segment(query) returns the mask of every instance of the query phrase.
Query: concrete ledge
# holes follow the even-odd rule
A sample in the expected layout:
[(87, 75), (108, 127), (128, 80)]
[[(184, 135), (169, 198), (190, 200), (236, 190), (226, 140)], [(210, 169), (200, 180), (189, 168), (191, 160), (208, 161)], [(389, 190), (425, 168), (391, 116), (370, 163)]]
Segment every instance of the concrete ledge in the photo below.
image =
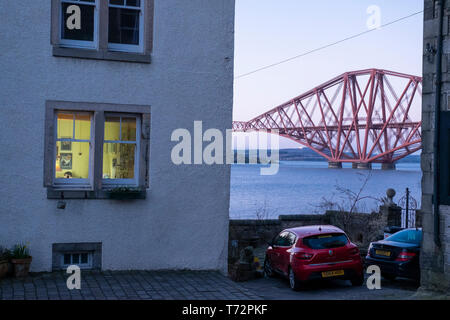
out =
[(306, 214), (304, 215), (281, 215), (279, 216), (279, 220), (284, 221), (288, 221), (286, 220), (293, 221), (303, 221), (314, 220), (323, 219), (325, 215), (323, 214)]
[(281, 223), (280, 220), (271, 219), (269, 220), (231, 220), (229, 221), (230, 225), (245, 226), (264, 225), (278, 225)]
[(53, 56), (58, 57), (76, 58), (87, 59), (102, 60), (117, 61), (137, 63), (151, 64), (151, 55), (149, 54), (134, 53), (122, 52), (117, 52), (97, 50), (87, 49), (69, 48), (65, 47), (53, 46)]
[(58, 200), (85, 199), (110, 200), (123, 201), (142, 200), (146, 200), (147, 191), (142, 191), (138, 193), (133, 193), (133, 195), (129, 197), (114, 197), (113, 193), (103, 190), (99, 191), (79, 190), (61, 190), (49, 188), (47, 190), (47, 199)]

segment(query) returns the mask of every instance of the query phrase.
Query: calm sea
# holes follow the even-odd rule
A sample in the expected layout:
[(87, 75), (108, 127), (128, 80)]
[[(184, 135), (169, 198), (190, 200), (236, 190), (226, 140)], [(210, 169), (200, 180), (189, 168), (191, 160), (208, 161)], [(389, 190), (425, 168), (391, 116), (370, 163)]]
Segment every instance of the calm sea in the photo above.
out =
[[(421, 172), (419, 163), (403, 163), (397, 164), (397, 171), (381, 171), (379, 165), (374, 165), (374, 169), (369, 171), (352, 169), (345, 165), (343, 169), (328, 169), (328, 162), (296, 161), (281, 161), (278, 175), (266, 176), (259, 175), (262, 165), (237, 164), (232, 165), (231, 182), (230, 219), (254, 219), (258, 216), (265, 218), (276, 218), (282, 214), (306, 214), (323, 213), (324, 199), (337, 203), (348, 203), (347, 198), (337, 187), (359, 192), (368, 174), (370, 174), (367, 184), (361, 195), (377, 198), (382, 198), (389, 187), (396, 190), (397, 194), (393, 200), (398, 201), (405, 193), (406, 188), (410, 189), (412, 197), (420, 203), (421, 191)], [(361, 210), (369, 212), (378, 207), (379, 203), (372, 199), (364, 199), (359, 205)]]

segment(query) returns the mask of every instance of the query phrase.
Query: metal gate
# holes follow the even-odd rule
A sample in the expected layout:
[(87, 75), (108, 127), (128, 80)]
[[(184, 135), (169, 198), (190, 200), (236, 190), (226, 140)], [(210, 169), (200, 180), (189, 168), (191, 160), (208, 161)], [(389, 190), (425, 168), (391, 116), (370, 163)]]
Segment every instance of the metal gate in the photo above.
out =
[(401, 227), (404, 228), (412, 228), (416, 227), (416, 212), (418, 209), (418, 204), (417, 200), (413, 197), (412, 197), (410, 193), (409, 188), (407, 188), (406, 191), (405, 195), (399, 200), (398, 205), (402, 208)]

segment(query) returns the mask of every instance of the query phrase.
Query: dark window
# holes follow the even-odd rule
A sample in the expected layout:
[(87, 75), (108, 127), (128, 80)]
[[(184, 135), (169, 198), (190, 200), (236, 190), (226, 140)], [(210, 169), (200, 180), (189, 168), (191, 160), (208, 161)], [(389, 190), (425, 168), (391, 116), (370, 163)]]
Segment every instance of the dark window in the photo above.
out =
[(312, 249), (327, 249), (340, 247), (345, 246), (348, 242), (348, 237), (344, 234), (322, 234), (324, 235), (319, 235), (308, 237), (303, 239), (303, 243), (307, 246)]
[(64, 265), (70, 265), (71, 263), (71, 255), (69, 254), (64, 254)]
[(439, 151), (439, 172), (440, 198), (440, 204), (450, 205), (450, 156), (449, 158), (450, 150), (450, 112), (446, 111), (440, 113), (440, 124), (441, 130), (440, 134)]
[(140, 46), (140, 33), (144, 31), (141, 29), (141, 3), (137, 0), (132, 1), (128, 0), (110, 0), (109, 15), (109, 24), (108, 39), (110, 44), (137, 45), (135, 46)]
[[(75, 3), (71, 2), (62, 2), (62, 6), (61, 33), (61, 38), (67, 40), (87, 41), (91, 42), (94, 41), (95, 19), (95, 0), (82, 1), (84, 2), (93, 4), (92, 5), (88, 4)], [(80, 8), (80, 16), (81, 24), (80, 29), (74, 28), (72, 30), (68, 28), (67, 23), (68, 19), (73, 15), (73, 11), (69, 11), (67, 14), (67, 9), (74, 4)]]
[(82, 253), (81, 256), (81, 264), (87, 264), (88, 262), (88, 253)]

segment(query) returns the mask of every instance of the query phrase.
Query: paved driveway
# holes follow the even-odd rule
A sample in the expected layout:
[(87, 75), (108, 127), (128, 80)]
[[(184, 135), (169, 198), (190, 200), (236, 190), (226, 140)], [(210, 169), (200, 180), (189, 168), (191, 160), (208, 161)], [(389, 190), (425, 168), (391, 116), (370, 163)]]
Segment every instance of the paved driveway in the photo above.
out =
[(368, 290), (365, 286), (356, 288), (351, 286), (349, 282), (343, 281), (319, 282), (310, 284), (299, 292), (295, 292), (290, 289), (286, 280), (279, 278), (267, 279), (263, 278), (247, 282), (237, 283), (217, 272), (169, 271), (160, 272), (154, 271), (129, 271), (125, 272), (82, 272), (81, 290), (68, 290), (66, 284), (68, 275), (62, 272), (52, 273), (33, 274), (26, 279), (22, 280), (10, 278), (0, 280), (0, 300), (22, 299), (39, 300), (72, 300), (116, 300), (120, 299), (145, 300), (153, 299), (158, 300), (186, 299), (201, 300), (241, 300), (262, 299), (266, 300), (283, 299), (293, 300), (314, 299), (407, 299), (415, 293), (417, 285), (408, 280), (400, 279), (394, 282), (382, 281), (382, 290)]
[(66, 283), (68, 275), (62, 272), (52, 273), (32, 274), (27, 279), (21, 280), (10, 278), (0, 280), (0, 300), (21, 300), (25, 299), (36, 300), (106, 300), (171, 300), (175, 299), (184, 300), (188, 299), (201, 300), (217, 299), (226, 300), (261, 299), (256, 294), (217, 272), (169, 271), (158, 272), (154, 271), (129, 271), (125, 272), (82, 272), (81, 285), (81, 290), (68, 290)]
[(417, 292), (418, 284), (407, 279), (398, 279), (394, 281), (389, 281), (382, 279), (380, 290), (370, 290), (364, 285), (360, 287), (353, 287), (349, 281), (339, 280), (322, 281), (312, 282), (308, 284), (298, 292), (291, 290), (289, 286), (288, 280), (277, 277), (268, 279), (264, 278), (242, 283), (244, 288), (257, 292), (263, 299), (272, 300), (329, 300), (389, 300), (408, 299)]

